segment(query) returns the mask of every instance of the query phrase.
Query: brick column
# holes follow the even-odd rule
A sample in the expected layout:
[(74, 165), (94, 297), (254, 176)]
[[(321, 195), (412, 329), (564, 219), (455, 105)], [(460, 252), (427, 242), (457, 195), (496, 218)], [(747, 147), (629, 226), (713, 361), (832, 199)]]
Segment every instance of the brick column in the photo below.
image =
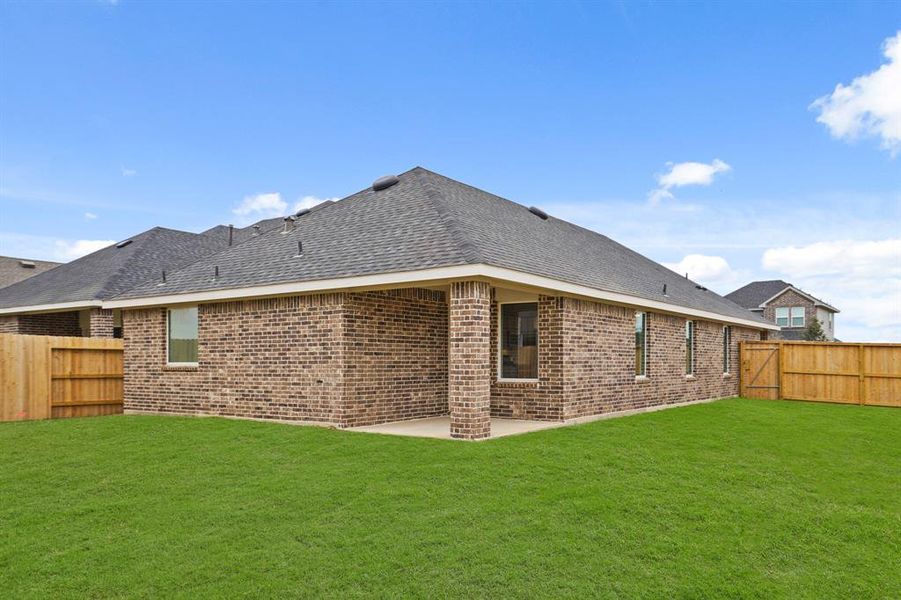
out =
[(450, 287), (448, 363), (449, 384), (448, 392), (451, 437), (472, 440), (485, 438), (490, 435), (490, 310), (491, 300), (489, 283), (475, 281), (453, 282)]
[(91, 308), (89, 314), (89, 337), (113, 338), (113, 326), (114, 322), (113, 315), (113, 311), (107, 309)]

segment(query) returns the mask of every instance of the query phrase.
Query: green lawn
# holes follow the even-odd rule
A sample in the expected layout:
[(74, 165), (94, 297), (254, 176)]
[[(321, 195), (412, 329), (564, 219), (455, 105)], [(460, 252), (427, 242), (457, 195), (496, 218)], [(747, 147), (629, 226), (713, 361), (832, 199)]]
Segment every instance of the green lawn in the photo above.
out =
[(234, 420), (133, 416), (0, 424), (0, 591), (4, 598), (93, 597), (376, 596), (511, 596), (875, 598), (901, 598), (901, 410), (802, 403), (731, 400), (476, 443), (404, 438)]

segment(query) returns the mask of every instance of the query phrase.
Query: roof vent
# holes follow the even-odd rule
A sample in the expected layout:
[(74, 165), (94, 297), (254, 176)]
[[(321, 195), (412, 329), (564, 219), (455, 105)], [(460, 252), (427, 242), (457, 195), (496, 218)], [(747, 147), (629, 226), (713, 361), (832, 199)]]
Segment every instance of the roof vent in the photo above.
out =
[(32, 269), (36, 267), (36, 264), (32, 261), (24, 260), (20, 260), (19, 263), (22, 268), (25, 268)]
[(118, 248), (122, 248), (132, 243), (132, 241), (134, 241), (129, 239), (118, 243), (115, 247)]
[(388, 188), (398, 183), (399, 181), (398, 177), (394, 175), (389, 175), (378, 178), (374, 181), (372, 185), (373, 191), (380, 191)]
[(284, 218), (284, 227), (282, 233), (287, 233), (294, 230), (295, 222), (295, 216), (289, 216)]
[(300, 217), (305, 215), (311, 212), (311, 208), (304, 208), (297, 211), (294, 216), (296, 217)]
[(548, 220), (548, 214), (542, 210), (536, 207), (532, 206), (528, 210), (533, 214), (537, 216), (543, 220)]

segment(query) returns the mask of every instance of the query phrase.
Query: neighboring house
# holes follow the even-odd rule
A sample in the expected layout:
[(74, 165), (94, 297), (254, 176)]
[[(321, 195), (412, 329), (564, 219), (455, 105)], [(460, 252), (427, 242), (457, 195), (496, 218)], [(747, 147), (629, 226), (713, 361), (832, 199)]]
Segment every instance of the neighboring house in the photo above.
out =
[(103, 307), (103, 302), (149, 279), (160, 280), (163, 272), (184, 266), (202, 257), (224, 249), (254, 235), (281, 226), (283, 218), (265, 220), (243, 230), (220, 226), (200, 234), (157, 227), (30, 278), (0, 289), (0, 333), (12, 333), (96, 337), (117, 337), (121, 335), (121, 312)]
[(125, 340), (125, 409), (131, 411), (222, 415), (318, 422), (344, 427), (449, 415), (451, 436), (473, 440), (490, 436), (491, 416), (560, 421), (625, 410), (738, 395), (739, 341), (756, 340), (777, 326), (602, 235), (418, 167), (397, 177), (380, 178), (372, 186), (328, 206), (285, 221), (285, 225), (167, 273), (165, 283), (157, 276), (100, 304), (121, 313)]
[(774, 323), (780, 327), (779, 337), (788, 340), (801, 340), (807, 327), (815, 316), (819, 321), (827, 340), (835, 341), (835, 330), (834, 315), (840, 311), (836, 308), (787, 282), (780, 280), (769, 280), (752, 282), (726, 295), (726, 298)]
[(61, 264), (56, 262), (0, 256), (0, 288), (5, 287), (49, 270)]

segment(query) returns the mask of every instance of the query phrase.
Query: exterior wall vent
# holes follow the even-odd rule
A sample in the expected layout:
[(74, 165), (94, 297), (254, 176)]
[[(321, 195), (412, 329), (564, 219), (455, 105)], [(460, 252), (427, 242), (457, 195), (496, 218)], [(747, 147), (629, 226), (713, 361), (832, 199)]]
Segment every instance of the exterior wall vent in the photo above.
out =
[(379, 178), (375, 180), (372, 186), (373, 191), (380, 191), (388, 188), (398, 183), (400, 179), (394, 175), (388, 175)]

